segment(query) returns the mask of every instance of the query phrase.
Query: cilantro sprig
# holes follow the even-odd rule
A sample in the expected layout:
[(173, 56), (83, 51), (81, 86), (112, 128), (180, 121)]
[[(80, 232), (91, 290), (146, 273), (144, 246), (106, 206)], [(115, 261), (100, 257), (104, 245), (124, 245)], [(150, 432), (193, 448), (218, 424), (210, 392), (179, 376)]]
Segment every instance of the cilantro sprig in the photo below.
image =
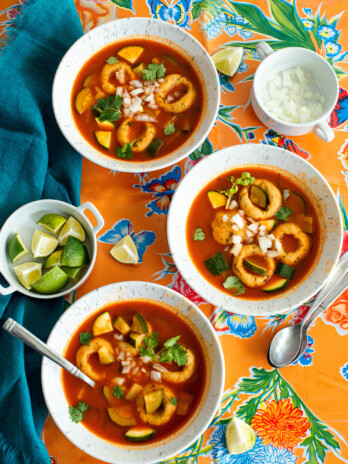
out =
[(113, 389), (113, 395), (120, 399), (121, 397), (122, 399), (124, 394), (123, 391), (120, 387), (121, 386), (115, 386)]
[(225, 289), (233, 289), (234, 291), (234, 295), (237, 296), (242, 295), (245, 291), (245, 287), (242, 283), (237, 276), (228, 276), (223, 285)]
[(239, 185), (246, 186), (254, 182), (255, 178), (251, 176), (249, 172), (243, 172), (241, 177), (237, 178), (233, 176), (232, 176), (228, 179), (232, 184), (232, 185), (229, 189), (223, 190), (219, 190), (220, 193), (224, 194), (228, 197), (227, 199), (226, 208), (227, 210), (234, 194), (238, 192), (239, 186)]
[(123, 102), (122, 97), (118, 95), (111, 96), (101, 99), (97, 99), (97, 104), (93, 106), (93, 110), (98, 113), (98, 119), (100, 122), (107, 121), (114, 122), (112, 121), (117, 121), (121, 114), (121, 106)]
[(79, 337), (80, 343), (84, 345), (88, 345), (92, 338), (93, 337), (91, 333), (87, 332), (81, 332)]
[(174, 133), (176, 129), (175, 130), (175, 126), (174, 123), (171, 123), (169, 124), (165, 127), (163, 131), (165, 135), (170, 135)]
[(107, 63), (111, 65), (111, 64), (115, 64), (118, 63), (119, 60), (115, 57), (114, 56), (110, 56), (106, 61), (105, 59), (106, 63)]
[(200, 228), (197, 228), (194, 233), (193, 240), (196, 241), (203, 241), (205, 239), (205, 235), (204, 231)]
[(133, 155), (132, 147), (135, 142), (135, 140), (131, 143), (126, 142), (123, 146), (117, 147), (116, 148), (116, 156), (120, 158), (126, 159), (130, 159), (134, 156)]
[(159, 342), (158, 337), (158, 332), (153, 332), (155, 333), (150, 334), (144, 338), (144, 344), (140, 348), (140, 352), (141, 356), (148, 356), (156, 361), (165, 363), (174, 361), (179, 367), (187, 364), (187, 350), (177, 341), (180, 339), (180, 335), (179, 335), (168, 340), (163, 344), (163, 348), (157, 352), (155, 352), (155, 348), (157, 347)]
[(146, 68), (142, 72), (142, 80), (153, 80), (165, 77), (166, 69), (162, 62), (161, 64), (153, 63), (148, 64)]
[(73, 422), (77, 423), (83, 420), (84, 419), (83, 415), (88, 409), (88, 405), (84, 402), (79, 402), (76, 407), (72, 406), (69, 406), (69, 413), (70, 417)]
[(284, 206), (280, 206), (275, 215), (277, 219), (285, 221), (288, 217), (292, 215), (293, 212), (291, 208), (289, 207)]

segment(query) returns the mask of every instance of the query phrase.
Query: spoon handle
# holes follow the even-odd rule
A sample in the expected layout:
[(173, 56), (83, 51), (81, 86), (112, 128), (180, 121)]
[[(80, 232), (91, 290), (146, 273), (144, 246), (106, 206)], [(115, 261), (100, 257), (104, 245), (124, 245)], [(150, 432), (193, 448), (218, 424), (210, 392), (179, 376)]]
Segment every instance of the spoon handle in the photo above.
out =
[(12, 319), (8, 318), (3, 325), (3, 329), (4, 329), (9, 333), (20, 340), (27, 345), (36, 351), (45, 356), (66, 370), (73, 375), (87, 383), (93, 388), (96, 383), (86, 375), (75, 366), (51, 348), (22, 326)]

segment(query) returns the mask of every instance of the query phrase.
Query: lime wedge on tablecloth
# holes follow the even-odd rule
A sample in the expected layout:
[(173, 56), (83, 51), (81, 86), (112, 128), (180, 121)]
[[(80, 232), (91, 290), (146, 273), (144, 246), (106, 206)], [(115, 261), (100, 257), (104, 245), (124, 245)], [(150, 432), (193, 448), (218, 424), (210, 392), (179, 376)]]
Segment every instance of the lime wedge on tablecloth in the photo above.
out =
[(58, 292), (64, 288), (67, 283), (69, 279), (66, 273), (61, 269), (57, 266), (55, 266), (32, 284), (32, 288), (39, 293), (46, 294), (50, 294)]
[(226, 47), (212, 55), (212, 59), (215, 65), (216, 69), (222, 73), (227, 75), (231, 77), (236, 73), (240, 64), (242, 60), (243, 54), (243, 47)]
[(250, 450), (255, 446), (256, 440), (256, 436), (254, 431), (248, 424), (237, 417), (233, 417), (227, 425), (225, 433), (227, 449), (229, 453), (234, 455), (244, 453)]
[(45, 257), (49, 255), (57, 248), (58, 244), (58, 240), (54, 237), (41, 231), (37, 228), (34, 232), (32, 239), (31, 248), (34, 258)]
[(54, 251), (53, 253), (48, 256), (45, 262), (44, 269), (49, 269), (53, 267), (58, 265), (59, 267), (61, 264), (61, 262), (63, 250), (61, 249)]
[(47, 214), (41, 217), (37, 223), (37, 224), (41, 226), (49, 232), (55, 234), (57, 234), (63, 225), (66, 223), (67, 219), (63, 216), (56, 214), (51, 213), (53, 214)]
[(76, 237), (78, 239), (82, 242), (85, 240), (85, 232), (83, 228), (79, 222), (73, 217), (70, 217), (66, 223), (64, 225), (60, 233), (58, 238), (60, 246), (61, 245), (65, 245), (68, 238), (70, 236)]
[(15, 273), (16, 273), (17, 277), (20, 282), (27, 290), (31, 290), (31, 285), (41, 277), (42, 273), (42, 267), (41, 263), (33, 262), (27, 262), (22, 264), (18, 265), (13, 268)]
[(24, 243), (19, 235), (20, 234), (15, 234), (15, 235), (11, 240), (8, 245), (8, 253), (11, 260), (14, 263), (18, 261), (23, 257), (29, 253), (29, 252)]
[(113, 257), (118, 261), (122, 263), (129, 264), (138, 264), (139, 260), (139, 255), (135, 243), (129, 235), (124, 236), (119, 242), (114, 245), (110, 252)]
[(84, 273), (86, 266), (82, 266), (80, 267), (62, 267), (62, 270), (67, 274), (71, 281), (75, 284), (79, 281)]
[(61, 262), (61, 266), (74, 267), (79, 267), (88, 263), (88, 253), (86, 248), (81, 241), (77, 238), (73, 236), (68, 236), (63, 252)]

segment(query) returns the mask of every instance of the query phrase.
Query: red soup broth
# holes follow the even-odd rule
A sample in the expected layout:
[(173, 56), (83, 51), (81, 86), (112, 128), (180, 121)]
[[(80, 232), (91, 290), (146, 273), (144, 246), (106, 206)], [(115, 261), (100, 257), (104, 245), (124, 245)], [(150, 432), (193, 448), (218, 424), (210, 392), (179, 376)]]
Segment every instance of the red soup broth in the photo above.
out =
[[(235, 169), (218, 176), (203, 188), (194, 200), (189, 212), (186, 225), (186, 239), (190, 258), (201, 275), (211, 284), (219, 290), (227, 294), (250, 300), (261, 300), (273, 298), (294, 287), (304, 280), (311, 271), (318, 255), (320, 242), (320, 226), (316, 212), (307, 194), (295, 183), (283, 174), (273, 170), (251, 167), (242, 169)], [(232, 246), (227, 247), (214, 240), (211, 225), (216, 213), (221, 210), (229, 211), (223, 206), (214, 210), (207, 195), (209, 191), (225, 190), (231, 187), (231, 183), (227, 180), (232, 176), (239, 178), (245, 170), (256, 179), (265, 179), (273, 183), (283, 194), (284, 190), (299, 194), (306, 202), (306, 215), (313, 217), (313, 233), (309, 235), (311, 248), (308, 254), (297, 265), (293, 266), (295, 270), (294, 277), (289, 281), (283, 290), (268, 293), (259, 288), (245, 287), (245, 293), (239, 296), (235, 296), (233, 290), (225, 289), (223, 285), (228, 276), (233, 276), (232, 265), (234, 255), (228, 252)], [(213, 276), (207, 269), (204, 262), (219, 251), (223, 254), (228, 263), (229, 270), (217, 276)], [(297, 241), (292, 236), (284, 235), (281, 241), (285, 250), (291, 252), (297, 248)], [(198, 228), (203, 229), (206, 238), (202, 241), (193, 240), (194, 232)], [(293, 201), (283, 202), (282, 205), (290, 206), (294, 213), (301, 213), (297, 206)], [(263, 257), (252, 257), (253, 262), (260, 265), (264, 264)], [(298, 220), (289, 217), (289, 221), (301, 226)], [(238, 192), (232, 199), (238, 201)], [(269, 281), (277, 278), (274, 274)], [(276, 219), (274, 215), (266, 219)], [(277, 220), (277, 225), (284, 221)]]
[[(175, 151), (187, 141), (195, 131), (202, 116), (203, 100), (203, 92), (200, 80), (190, 61), (174, 48), (154, 40), (142, 39), (136, 39), (122, 41), (109, 45), (98, 52), (88, 60), (78, 73), (73, 86), (71, 98), (72, 112), (76, 126), (84, 138), (96, 149), (104, 154), (117, 159), (115, 152), (116, 147), (122, 146), (117, 137), (117, 130), (126, 117), (122, 115), (114, 123), (115, 127), (112, 131), (111, 142), (109, 149), (103, 147), (96, 141), (95, 131), (105, 130), (100, 127), (94, 118), (96, 114), (91, 107), (97, 102), (97, 98), (93, 98), (91, 106), (80, 115), (74, 106), (78, 94), (84, 87), (84, 83), (89, 76), (91, 76), (88, 86), (95, 97), (102, 88), (101, 77), (101, 72), (106, 60), (112, 56), (134, 68), (141, 63), (145, 67), (155, 61), (163, 64), (166, 69), (165, 76), (172, 74), (179, 74), (187, 79), (192, 83), (195, 90), (195, 98), (191, 107), (184, 112), (174, 114), (159, 107), (156, 109), (148, 108), (146, 101), (143, 106), (144, 112), (154, 117), (157, 122), (151, 122), (155, 128), (155, 137), (162, 140), (163, 144), (155, 156), (156, 159), (163, 157)], [(144, 48), (143, 52), (133, 65), (116, 54), (125, 46), (140, 46)], [(173, 102), (184, 96), (187, 87), (179, 83), (167, 92), (166, 97), (172, 96)], [(144, 129), (144, 122), (138, 122), (132, 119), (129, 137), (132, 141), (140, 136)], [(133, 157), (128, 161), (137, 162), (150, 161), (152, 158), (146, 150), (133, 152)], [(175, 126), (175, 133), (167, 135), (163, 131), (172, 121)], [(124, 85), (117, 82), (115, 77), (110, 77), (111, 81), (116, 87), (120, 86), (129, 89), (129, 79)], [(142, 75), (137, 73), (134, 79), (142, 81)], [(110, 96), (106, 92), (102, 98)], [(122, 158), (123, 162), (128, 160)]]
[[(76, 406), (78, 402), (84, 402), (88, 405), (88, 409), (84, 414), (84, 418), (81, 422), (86, 428), (99, 437), (116, 444), (131, 446), (146, 445), (150, 443), (162, 440), (175, 433), (191, 419), (201, 401), (205, 386), (206, 378), (206, 366), (203, 351), (196, 335), (179, 314), (155, 302), (149, 301), (132, 300), (112, 304), (93, 314), (81, 324), (72, 336), (65, 350), (64, 357), (76, 365), (76, 354), (81, 345), (79, 337), (81, 332), (92, 332), (93, 323), (98, 315), (108, 310), (113, 322), (120, 315), (131, 325), (133, 316), (137, 313), (141, 313), (152, 328), (152, 332), (159, 332), (159, 348), (167, 340), (180, 334), (180, 343), (193, 351), (197, 361), (197, 367), (193, 375), (185, 382), (176, 384), (162, 380), (159, 385), (168, 386), (178, 399), (188, 396), (192, 399), (187, 415), (180, 415), (175, 413), (169, 422), (160, 426), (153, 426), (142, 421), (137, 411), (136, 402), (114, 397), (111, 404), (107, 401), (102, 392), (103, 386), (114, 386), (110, 379), (120, 375), (122, 368), (121, 363), (117, 361), (109, 365), (100, 365), (97, 354), (90, 356), (89, 361), (96, 371), (107, 373), (103, 381), (96, 381), (96, 386), (92, 389), (82, 381), (62, 370), (63, 387), (69, 405)], [(111, 421), (107, 412), (108, 407), (131, 406), (134, 415), (138, 426), (147, 426), (156, 429), (155, 436), (141, 443), (132, 442), (125, 438), (125, 432), (131, 427), (122, 427)], [(125, 381), (125, 394), (134, 381), (142, 386), (151, 383), (157, 383), (140, 371), (137, 376)], [(115, 346), (114, 334), (120, 333), (116, 331), (97, 336), (105, 339)], [(171, 370), (170, 365), (167, 370)]]

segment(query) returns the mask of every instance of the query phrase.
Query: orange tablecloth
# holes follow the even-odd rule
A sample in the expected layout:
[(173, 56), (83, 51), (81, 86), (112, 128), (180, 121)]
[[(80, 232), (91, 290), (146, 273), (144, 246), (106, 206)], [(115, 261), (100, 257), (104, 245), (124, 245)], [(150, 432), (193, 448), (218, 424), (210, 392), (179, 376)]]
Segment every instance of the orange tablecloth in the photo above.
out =
[[(243, 61), (233, 79), (220, 75), (222, 104), (220, 108), (217, 123), (202, 146), (179, 164), (154, 173), (133, 175), (110, 171), (83, 160), (81, 202), (92, 201), (105, 217), (105, 228), (99, 233), (97, 262), (91, 276), (78, 292), (67, 296), (67, 305), (95, 288), (120, 280), (147, 280), (171, 287), (191, 299), (208, 317), (219, 335), (226, 359), (226, 374), (225, 393), (219, 410), (210, 428), (187, 450), (164, 462), (186, 464), (213, 462), (224, 464), (275, 463), (329, 463), (348, 462), (348, 348), (348, 292), (344, 293), (310, 330), (310, 343), (305, 353), (296, 364), (278, 371), (267, 365), (266, 354), (270, 341), (278, 327), (299, 322), (308, 309), (310, 301), (290, 314), (265, 318), (240, 316), (209, 305), (187, 285), (177, 271), (169, 252), (165, 231), (167, 215), (171, 199), (180, 180), (200, 159), (223, 147), (244, 143), (263, 143), (285, 148), (308, 160), (326, 177), (337, 196), (342, 211), (344, 226), (348, 229), (347, 207), (348, 151), (348, 60), (348, 14), (346, 0), (320, 2), (313, 0), (301, 0), (289, 3), (279, 0), (254, 0), (251, 4), (223, 0), (74, 0), (85, 31), (108, 21), (129, 16), (149, 16), (174, 23), (190, 32), (212, 53), (225, 43), (242, 42), (245, 49)], [(249, 95), (252, 77), (259, 62), (252, 43), (260, 39), (273, 40), (280, 29), (287, 39), (278, 43), (281, 49), (295, 36), (298, 45), (313, 48), (332, 64), (340, 80), (340, 96), (329, 123), (335, 132), (335, 140), (328, 145), (312, 134), (291, 139), (264, 127), (256, 117), (250, 105)], [(80, 451), (67, 440), (48, 416), (42, 438), (56, 464), (94, 464), (99, 462)], [(234, 413), (251, 424), (257, 433), (256, 447), (249, 453), (238, 456), (228, 455), (224, 439), (226, 421)], [(141, 234), (145, 244), (140, 266), (123, 265), (112, 259), (109, 253), (112, 246), (109, 237), (114, 229), (122, 235), (130, 234), (136, 241)], [(15, 6), (13, 0), (1, 0), (2, 38), (6, 33), (6, 27), (20, 10), (22, 2)], [(345, 231), (344, 250), (348, 250), (348, 239)]]

